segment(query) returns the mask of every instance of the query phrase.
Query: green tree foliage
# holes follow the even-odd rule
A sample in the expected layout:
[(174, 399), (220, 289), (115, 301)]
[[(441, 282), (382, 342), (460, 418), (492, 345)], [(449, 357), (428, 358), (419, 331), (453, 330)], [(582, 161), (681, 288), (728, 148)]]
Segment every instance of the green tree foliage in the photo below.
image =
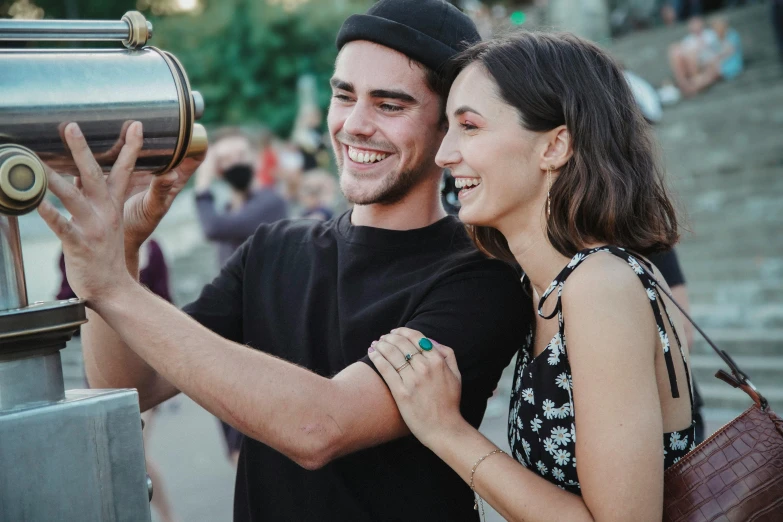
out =
[[(179, 15), (155, 19), (155, 44), (173, 53), (180, 59), (188, 73), (193, 88), (201, 92), (206, 101), (205, 123), (233, 124), (262, 123), (284, 137), (288, 135), (295, 119), (298, 106), (297, 95), (297, 81), (301, 75), (312, 74), (318, 87), (318, 103), (323, 109), (328, 105), (330, 93), (328, 83), (336, 55), (334, 40), (341, 23), (349, 13), (335, 8), (332, 2), (313, 1), (291, 12), (263, 2), (248, 0), (224, 0), (211, 3), (199, 16)], [(352, 4), (348, 7), (355, 10), (364, 6)]]

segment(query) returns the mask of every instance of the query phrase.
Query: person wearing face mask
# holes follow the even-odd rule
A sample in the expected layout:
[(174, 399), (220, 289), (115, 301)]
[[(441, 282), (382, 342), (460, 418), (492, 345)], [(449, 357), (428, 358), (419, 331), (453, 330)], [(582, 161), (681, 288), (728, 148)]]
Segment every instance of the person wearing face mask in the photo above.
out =
[[(234, 251), (238, 247), (263, 223), (271, 223), (288, 217), (287, 203), (272, 187), (252, 189), (253, 176), (256, 168), (257, 155), (251, 137), (241, 130), (234, 128), (227, 128), (218, 131), (204, 162), (196, 173), (195, 188), (198, 217), (207, 239), (217, 243), (219, 263), (221, 268)], [(217, 211), (211, 187), (214, 179), (221, 179), (227, 183), (231, 190), (230, 200), (222, 214)]]

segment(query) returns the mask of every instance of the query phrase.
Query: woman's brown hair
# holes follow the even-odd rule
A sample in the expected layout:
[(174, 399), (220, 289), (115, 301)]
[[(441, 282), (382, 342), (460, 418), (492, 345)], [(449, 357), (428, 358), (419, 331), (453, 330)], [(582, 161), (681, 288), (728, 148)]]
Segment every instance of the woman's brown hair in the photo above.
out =
[[(455, 57), (449, 73), (451, 79), (473, 62), (479, 62), (494, 80), (499, 94), (504, 101), (518, 110), (522, 127), (535, 132), (546, 132), (564, 124), (572, 137), (573, 156), (560, 170), (551, 187), (551, 214), (547, 221), (548, 239), (559, 252), (570, 257), (590, 243), (612, 244), (645, 254), (671, 249), (678, 239), (676, 212), (668, 194), (650, 126), (643, 118), (619, 65), (597, 45), (568, 33), (521, 32), (511, 36), (479, 43)], [(480, 250), (493, 257), (513, 262), (514, 258), (503, 235), (494, 228), (468, 225), (469, 234)]]

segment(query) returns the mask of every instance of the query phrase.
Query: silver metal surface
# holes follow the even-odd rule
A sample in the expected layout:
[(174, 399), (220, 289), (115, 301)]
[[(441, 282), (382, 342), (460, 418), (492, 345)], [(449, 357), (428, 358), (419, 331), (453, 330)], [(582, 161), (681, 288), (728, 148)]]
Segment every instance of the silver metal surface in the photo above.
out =
[(0, 40), (23, 41), (42, 41), (46, 40), (53, 41), (71, 40), (88, 41), (111, 41), (128, 39), (130, 34), (130, 25), (125, 21), (91, 21), (69, 20), (29, 20), (8, 19), (0, 21)]
[(17, 218), (0, 214), (0, 311), (25, 307), (28, 303), (23, 261), (18, 222)]
[[(151, 47), (140, 50), (111, 49), (97, 50), (54, 50), (12, 49), (0, 50), (0, 143), (13, 143), (30, 148), (46, 163), (59, 172), (79, 174), (64, 143), (62, 133), (69, 122), (78, 123), (99, 163), (107, 170), (114, 164), (123, 143), (124, 131), (132, 121), (140, 120), (144, 127), (144, 148), (136, 164), (139, 171), (159, 171), (168, 165), (177, 149), (180, 134), (182, 89), (164, 55)], [(192, 95), (188, 92), (186, 102), (190, 105)]]
[(60, 352), (56, 352), (44, 355), (13, 360), (0, 360), (0, 412), (9, 411), (15, 409), (59, 401), (64, 399), (64, 385)]
[(195, 119), (200, 119), (203, 115), (205, 108), (205, 103), (202, 95), (198, 91), (193, 91), (192, 93), (194, 105)]
[(146, 480), (146, 481), (148, 492), (148, 497), (150, 502), (151, 502), (153, 497), (154, 491), (154, 485), (152, 480), (148, 473), (147, 475)]
[(68, 390), (63, 401), (42, 406), (0, 413), (0, 522), (150, 522), (151, 518), (137, 393), (133, 390)]

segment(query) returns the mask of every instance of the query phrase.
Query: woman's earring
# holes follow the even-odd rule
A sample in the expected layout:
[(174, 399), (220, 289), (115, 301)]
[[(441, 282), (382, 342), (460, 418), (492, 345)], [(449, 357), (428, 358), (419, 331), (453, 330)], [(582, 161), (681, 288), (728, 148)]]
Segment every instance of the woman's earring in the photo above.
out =
[(547, 218), (549, 218), (551, 211), (551, 200), (550, 193), (552, 184), (551, 177), (553, 168), (552, 164), (547, 167), (547, 179), (548, 183), (547, 200)]

